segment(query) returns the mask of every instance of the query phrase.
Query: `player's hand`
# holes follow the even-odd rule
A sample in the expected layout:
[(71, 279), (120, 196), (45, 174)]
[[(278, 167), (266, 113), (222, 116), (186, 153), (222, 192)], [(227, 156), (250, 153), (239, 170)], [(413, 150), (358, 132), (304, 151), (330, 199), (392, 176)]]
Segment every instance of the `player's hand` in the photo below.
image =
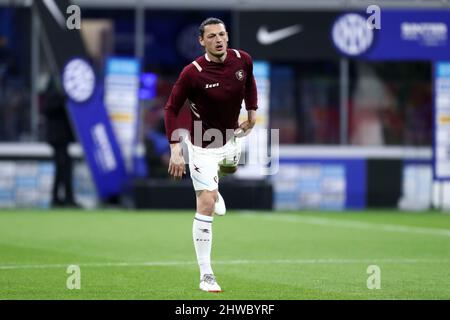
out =
[(239, 128), (236, 129), (234, 133), (235, 133), (235, 136), (240, 138), (248, 135), (251, 131), (255, 125), (255, 122), (251, 122), (247, 120), (239, 125)]
[(256, 111), (254, 110), (248, 110), (248, 114), (247, 121), (245, 121), (238, 126), (240, 127), (236, 129), (234, 133), (236, 137), (240, 138), (248, 135), (256, 124)]
[(178, 143), (174, 143), (176, 144), (171, 144), (171, 155), (169, 163), (168, 173), (174, 178), (177, 179), (181, 179), (184, 173), (185, 175), (186, 173), (185, 162), (182, 154), (182, 150), (180, 144)]

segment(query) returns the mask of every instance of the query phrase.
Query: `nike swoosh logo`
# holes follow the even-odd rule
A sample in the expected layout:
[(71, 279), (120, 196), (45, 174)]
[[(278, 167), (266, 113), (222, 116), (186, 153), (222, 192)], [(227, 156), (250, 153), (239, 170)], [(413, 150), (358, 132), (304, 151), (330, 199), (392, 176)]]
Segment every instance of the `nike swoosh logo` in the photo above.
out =
[(294, 25), (289, 27), (288, 27), (274, 31), (269, 32), (266, 26), (262, 26), (258, 29), (257, 34), (257, 39), (260, 44), (265, 45), (269, 45), (289, 37), (298, 33), (302, 31), (302, 27), (299, 25)]

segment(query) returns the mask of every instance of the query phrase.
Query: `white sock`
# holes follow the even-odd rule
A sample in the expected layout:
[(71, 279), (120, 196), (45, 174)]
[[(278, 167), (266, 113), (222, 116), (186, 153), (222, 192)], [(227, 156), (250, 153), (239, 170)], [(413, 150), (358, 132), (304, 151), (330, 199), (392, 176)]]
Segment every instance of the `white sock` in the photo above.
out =
[(200, 270), (200, 278), (202, 278), (204, 274), (213, 274), (211, 266), (211, 259), (212, 231), (212, 227), (213, 217), (200, 214), (196, 212), (193, 224), (193, 237), (194, 245)]

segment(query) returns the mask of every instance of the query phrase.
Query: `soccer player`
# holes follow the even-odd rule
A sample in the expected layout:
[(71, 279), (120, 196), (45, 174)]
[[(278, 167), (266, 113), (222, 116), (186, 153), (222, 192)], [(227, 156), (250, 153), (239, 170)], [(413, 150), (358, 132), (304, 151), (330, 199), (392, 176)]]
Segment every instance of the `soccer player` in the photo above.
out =
[[(212, 226), (213, 214), (224, 215), (226, 211), (224, 200), (218, 191), (219, 176), (236, 172), (241, 150), (241, 139), (250, 133), (256, 122), (257, 98), (256, 84), (253, 74), (253, 62), (249, 54), (241, 50), (228, 49), (228, 35), (225, 24), (218, 18), (208, 18), (199, 26), (199, 42), (205, 48), (205, 53), (184, 68), (174, 86), (165, 108), (165, 117), (166, 133), (170, 143), (171, 155), (168, 171), (175, 179), (180, 179), (186, 173), (180, 140), (180, 134), (176, 124), (176, 118), (185, 101), (189, 102), (192, 118), (189, 138), (186, 142), (188, 149), (190, 174), (196, 194), (196, 212), (193, 224), (193, 240), (200, 271), (200, 289), (209, 292), (220, 292), (221, 288), (217, 282), (211, 266)], [(248, 119), (239, 125), (238, 119), (243, 99), (247, 111)]]

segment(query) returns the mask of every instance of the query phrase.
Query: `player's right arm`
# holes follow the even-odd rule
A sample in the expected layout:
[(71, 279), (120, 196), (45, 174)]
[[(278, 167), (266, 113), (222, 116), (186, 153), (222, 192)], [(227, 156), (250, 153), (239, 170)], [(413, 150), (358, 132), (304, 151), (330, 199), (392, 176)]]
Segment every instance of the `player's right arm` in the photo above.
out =
[(165, 120), (166, 134), (170, 144), (171, 151), (171, 155), (169, 163), (168, 173), (176, 179), (180, 179), (186, 173), (185, 166), (185, 162), (182, 153), (182, 148), (181, 148), (179, 132), (177, 125), (177, 117), (189, 94), (190, 86), (189, 75), (189, 68), (184, 68), (174, 86), (173, 86), (171, 94), (165, 107)]
[(174, 144), (170, 144), (171, 151), (171, 155), (169, 163), (168, 173), (173, 177), (176, 179), (181, 179), (184, 173), (185, 175), (186, 173), (185, 166), (185, 162), (182, 153), (181, 143), (172, 143)]

